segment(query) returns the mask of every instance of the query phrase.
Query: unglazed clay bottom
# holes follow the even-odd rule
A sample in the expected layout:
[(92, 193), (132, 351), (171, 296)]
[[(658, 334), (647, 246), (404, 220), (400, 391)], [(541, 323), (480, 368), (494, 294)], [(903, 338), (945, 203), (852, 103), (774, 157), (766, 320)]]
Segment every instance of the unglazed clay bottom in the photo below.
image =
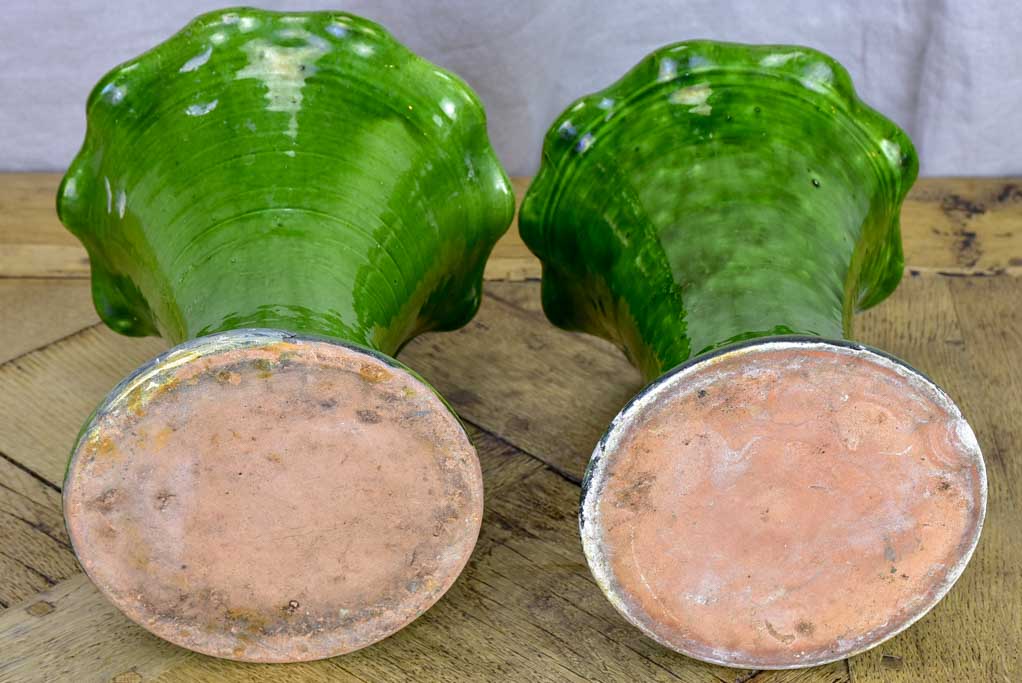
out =
[(785, 668), (825, 663), (863, 651), (903, 630), (930, 609), (960, 575), (978, 540), (985, 508), (985, 469), (974, 435), (952, 402), (925, 377), (889, 357), (852, 345), (806, 340), (759, 342), (699, 359), (651, 385), (620, 414), (594, 454), (583, 499), (582, 536), (590, 568), (616, 607), (636, 626), (669, 647), (707, 661), (753, 668)]
[(74, 548), (89, 577), (127, 616), (171, 642), (211, 655), (262, 662), (310, 660), (346, 653), (386, 637), (423, 613), (449, 588), (466, 563), (478, 535), (482, 509), (482, 479), (475, 452), (457, 418), (435, 393), (412, 373), (369, 352), (333, 342), (268, 331), (239, 330), (189, 342), (140, 369), (113, 392), (88, 425), (72, 458), (64, 496), (69, 531)]

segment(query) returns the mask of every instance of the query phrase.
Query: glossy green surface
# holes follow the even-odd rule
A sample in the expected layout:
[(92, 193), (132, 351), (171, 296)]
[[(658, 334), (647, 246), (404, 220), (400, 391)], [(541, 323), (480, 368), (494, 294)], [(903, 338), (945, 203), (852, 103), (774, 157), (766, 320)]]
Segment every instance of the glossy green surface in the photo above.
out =
[(391, 354), (418, 332), (456, 328), (468, 322), (479, 306), (484, 260), (514, 215), (511, 187), (488, 142), (483, 106), (461, 79), (417, 57), (373, 22), (338, 12), (279, 13), (240, 8), (202, 15), (168, 41), (105, 75), (88, 99), (88, 135), (61, 186), (57, 202), (61, 220), (87, 247), (92, 264), (94, 301), (105, 323), (129, 335), (161, 334), (173, 343), (213, 332), (248, 326), (331, 336)]
[(694, 41), (668, 46), (653, 53), (611, 87), (578, 100), (552, 125), (545, 142), (541, 168), (526, 197), (520, 215), (521, 236), (543, 263), (543, 304), (548, 317), (560, 327), (589, 332), (617, 342), (650, 380), (694, 355), (744, 338), (793, 333), (839, 338), (849, 335), (852, 313), (880, 301), (894, 290), (904, 269), (898, 220), (900, 205), (917, 174), (918, 162), (911, 142), (899, 128), (857, 99), (847, 72), (831, 58), (808, 48)]

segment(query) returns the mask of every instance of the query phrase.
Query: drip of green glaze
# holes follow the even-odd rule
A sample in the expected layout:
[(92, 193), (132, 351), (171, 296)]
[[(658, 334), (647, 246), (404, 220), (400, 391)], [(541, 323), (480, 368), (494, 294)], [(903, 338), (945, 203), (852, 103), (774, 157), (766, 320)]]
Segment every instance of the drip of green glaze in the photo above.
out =
[(473, 316), (480, 302), (482, 270), (488, 254), (514, 215), (511, 187), (489, 144), (483, 107), (461, 79), (417, 57), (373, 22), (338, 12), (282, 13), (240, 8), (204, 14), (163, 44), (106, 74), (89, 96), (87, 137), (58, 191), (58, 212), (63, 223), (86, 245), (92, 263), (94, 303), (106, 324), (128, 335), (160, 334), (175, 344), (197, 336), (243, 327), (275, 328), (338, 338), (392, 355), (416, 333), (460, 327)]
[(546, 136), (542, 165), (524, 200), (519, 221), (523, 240), (543, 262), (543, 306), (548, 317), (559, 326), (603, 336), (619, 344), (649, 380), (697, 354), (743, 339), (782, 334), (802, 334), (836, 338), (849, 336), (852, 313), (878, 303), (892, 292), (902, 275), (903, 261), (898, 217), (901, 204), (917, 173), (918, 163), (912, 143), (898, 127), (858, 100), (846, 70), (828, 56), (804, 47), (746, 45), (691, 40), (656, 50), (611, 87), (578, 100), (557, 119)]

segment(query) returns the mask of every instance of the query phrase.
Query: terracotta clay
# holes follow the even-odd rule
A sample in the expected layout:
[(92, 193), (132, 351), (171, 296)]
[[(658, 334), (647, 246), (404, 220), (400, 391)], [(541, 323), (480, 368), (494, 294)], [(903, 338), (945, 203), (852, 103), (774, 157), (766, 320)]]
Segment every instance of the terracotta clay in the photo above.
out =
[(70, 466), (77, 472), (64, 493), (70, 537), (83, 566), (96, 585), (131, 618), (165, 639), (211, 655), (268, 662), (314, 659), (348, 652), (383, 638), (418, 617), (448, 589), (467, 562), (478, 533), (482, 511), (482, 478), (475, 452), (456, 418), (429, 387), (407, 371), (368, 353), (331, 342), (250, 334), (242, 345), (237, 334), (209, 337), (161, 358), (125, 382), (100, 409), (84, 434)]
[(941, 598), (962, 571), (978, 539), (985, 505), (985, 469), (974, 435), (955, 406), (938, 388), (897, 362), (871, 351), (821, 342), (770, 342), (756, 344), (698, 361), (648, 388), (620, 415), (597, 450), (583, 503), (582, 532), (586, 552), (597, 581), (627, 618), (663, 644), (704, 660), (761, 669), (811, 665), (852, 655), (906, 628)]

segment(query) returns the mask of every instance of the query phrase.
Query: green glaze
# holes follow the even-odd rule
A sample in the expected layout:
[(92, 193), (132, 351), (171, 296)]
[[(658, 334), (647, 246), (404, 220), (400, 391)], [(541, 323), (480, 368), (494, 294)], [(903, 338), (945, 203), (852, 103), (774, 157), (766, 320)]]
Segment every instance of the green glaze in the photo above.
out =
[(254, 327), (327, 335), (392, 355), (416, 333), (460, 327), (473, 316), (480, 302), (482, 269), (493, 244), (508, 226), (514, 211), (511, 187), (488, 142), (483, 106), (461, 79), (419, 58), (370, 21), (338, 12), (282, 13), (240, 8), (204, 14), (163, 44), (107, 73), (88, 98), (88, 133), (58, 192), (58, 212), (63, 223), (86, 245), (92, 263), (94, 303), (106, 324), (128, 335), (160, 334), (173, 343), (218, 331)]
[(559, 326), (603, 336), (619, 344), (650, 380), (699, 353), (739, 340), (778, 334), (806, 334), (838, 339), (849, 335), (852, 313), (882, 301), (896, 286), (904, 269), (898, 218), (901, 203), (917, 174), (918, 162), (911, 141), (898, 127), (858, 100), (846, 71), (830, 57), (805, 47), (746, 45), (691, 40), (654, 51), (614, 85), (574, 102), (554, 123), (545, 140), (542, 166), (526, 197), (520, 214), (521, 237), (543, 262), (543, 304), (548, 317)]

